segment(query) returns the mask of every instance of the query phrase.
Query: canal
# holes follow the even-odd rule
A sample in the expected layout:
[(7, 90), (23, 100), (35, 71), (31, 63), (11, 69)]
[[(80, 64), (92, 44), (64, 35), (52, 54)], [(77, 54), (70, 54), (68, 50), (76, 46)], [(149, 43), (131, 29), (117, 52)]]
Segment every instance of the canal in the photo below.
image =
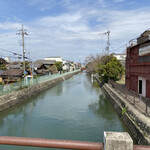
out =
[[(0, 136), (15, 136), (24, 137), (43, 138), (56, 139), (73, 140), (86, 141), (103, 142), (103, 131), (127, 131), (126, 127), (122, 122), (112, 106), (101, 90), (96, 83), (97, 82), (91, 83), (90, 78), (86, 73), (80, 73), (65, 81), (60, 83), (48, 90), (39, 94), (25, 102), (20, 104), (5, 111), (0, 113)], [(0, 149), (7, 150), (31, 150), (41, 150), (45, 148), (20, 147), (14, 146), (0, 146)]]

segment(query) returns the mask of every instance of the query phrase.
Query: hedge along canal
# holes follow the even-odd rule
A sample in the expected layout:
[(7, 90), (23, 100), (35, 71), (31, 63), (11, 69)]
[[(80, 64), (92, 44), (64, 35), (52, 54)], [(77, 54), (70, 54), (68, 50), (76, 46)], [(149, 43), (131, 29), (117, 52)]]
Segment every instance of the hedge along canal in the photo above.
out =
[[(86, 141), (103, 142), (103, 131), (117, 131), (121, 132), (124, 131), (128, 131), (124, 124), (122, 122), (114, 109), (99, 87), (96, 83), (90, 83), (90, 77), (84, 73), (80, 73), (71, 77), (70, 79), (60, 82), (56, 85), (35, 96), (20, 104), (5, 111), (0, 113), (0, 136), (19, 136), (23, 137), (44, 138), (54, 139), (75, 140)], [(32, 149), (27, 147), (5, 146), (0, 146), (0, 149), (18, 150), (22, 149), (25, 150)], [(44, 149), (42, 148), (31, 148), (34, 149)]]

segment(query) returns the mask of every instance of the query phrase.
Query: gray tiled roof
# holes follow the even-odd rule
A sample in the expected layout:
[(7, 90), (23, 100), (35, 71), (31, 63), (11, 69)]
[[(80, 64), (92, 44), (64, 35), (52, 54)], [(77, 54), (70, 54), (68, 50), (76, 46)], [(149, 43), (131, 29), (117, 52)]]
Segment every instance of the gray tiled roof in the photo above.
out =
[(35, 67), (38, 68), (42, 65), (52, 65), (57, 61), (49, 60), (38, 60), (33, 63), (34, 67), (35, 69)]
[(10, 70), (5, 70), (7, 71), (3, 72), (1, 76), (22, 76), (23, 74), (23, 70), (21, 69), (8, 69)]
[(0, 77), (5, 71), (6, 70), (1, 70), (0, 68)]

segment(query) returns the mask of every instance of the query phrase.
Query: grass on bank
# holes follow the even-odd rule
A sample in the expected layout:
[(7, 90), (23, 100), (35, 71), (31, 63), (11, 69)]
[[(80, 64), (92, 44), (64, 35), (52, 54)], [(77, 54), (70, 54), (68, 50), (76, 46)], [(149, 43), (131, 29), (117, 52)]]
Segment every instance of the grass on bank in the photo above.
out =
[(125, 75), (122, 75), (122, 77), (119, 81), (115, 81), (119, 84), (125, 85)]

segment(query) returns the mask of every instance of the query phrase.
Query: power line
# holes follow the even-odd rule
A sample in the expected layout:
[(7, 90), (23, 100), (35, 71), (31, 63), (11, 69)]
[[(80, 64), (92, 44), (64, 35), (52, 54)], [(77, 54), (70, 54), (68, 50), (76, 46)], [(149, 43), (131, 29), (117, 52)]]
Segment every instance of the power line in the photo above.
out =
[(111, 49), (114, 51), (114, 46), (113, 48), (112, 44), (110, 44)]
[(127, 43), (123, 45), (116, 49), (118, 50), (125, 46), (127, 46), (128, 43)]
[(15, 55), (18, 55), (23, 56), (21, 54), (8, 50), (1, 48), (0, 49), (0, 50), (11, 53)]
[[(20, 54), (16, 52), (13, 52), (14, 51), (6, 50), (6, 49), (0, 48), (1, 51), (4, 51), (15, 55), (17, 59), (19, 57), (19, 58), (22, 58), (22, 54)], [(1, 54), (2, 57), (12, 57), (15, 58), (14, 56), (8, 56), (8, 55), (4, 56), (3, 54)], [(25, 56), (25, 59), (33, 60), (31, 58)], [(17, 56), (19, 56), (17, 57)]]

